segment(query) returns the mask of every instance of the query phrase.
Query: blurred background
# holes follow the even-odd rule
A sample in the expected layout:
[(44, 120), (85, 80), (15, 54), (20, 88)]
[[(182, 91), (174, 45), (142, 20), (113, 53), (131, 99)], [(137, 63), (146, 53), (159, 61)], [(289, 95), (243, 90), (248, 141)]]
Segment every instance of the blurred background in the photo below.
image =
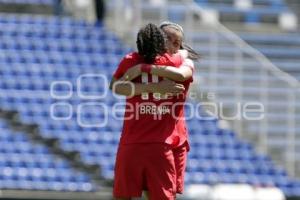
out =
[[(118, 104), (120, 111), (117, 116), (122, 119), (124, 99), (112, 95), (108, 88), (108, 84), (122, 57), (135, 49), (136, 34), (140, 27), (150, 22), (157, 24), (167, 20), (181, 24), (185, 33), (185, 41), (202, 55), (202, 59), (196, 63), (196, 71), (192, 90), (193, 94), (186, 109), (188, 115), (196, 110), (199, 116), (187, 118), (191, 145), (185, 179), (186, 185), (185, 192), (177, 199), (194, 200), (269, 200), (300, 199), (300, 31), (299, 22), (300, 0), (105, 0), (0, 0), (0, 199), (82, 199), (111, 200), (114, 164), (122, 123), (111, 111)], [(249, 118), (240, 117), (246, 108), (257, 112)], [(254, 109), (257, 104), (262, 105), (262, 110)], [(211, 103), (217, 104), (217, 113), (213, 107)], [(263, 112), (263, 117), (256, 119)]]

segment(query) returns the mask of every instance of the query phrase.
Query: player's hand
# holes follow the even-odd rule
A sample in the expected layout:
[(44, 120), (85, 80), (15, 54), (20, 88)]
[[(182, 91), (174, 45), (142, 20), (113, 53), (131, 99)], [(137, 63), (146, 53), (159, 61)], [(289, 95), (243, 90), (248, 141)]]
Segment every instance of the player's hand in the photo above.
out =
[(139, 64), (137, 65), (136, 65), (133, 67), (129, 68), (126, 72), (121, 78), (120, 80), (125, 81), (130, 81), (136, 78), (141, 75), (141, 65)]
[(170, 80), (164, 80), (160, 82), (159, 82), (155, 88), (154, 87), (155, 91), (154, 92), (162, 94), (177, 94), (183, 92), (185, 89), (183, 85)]

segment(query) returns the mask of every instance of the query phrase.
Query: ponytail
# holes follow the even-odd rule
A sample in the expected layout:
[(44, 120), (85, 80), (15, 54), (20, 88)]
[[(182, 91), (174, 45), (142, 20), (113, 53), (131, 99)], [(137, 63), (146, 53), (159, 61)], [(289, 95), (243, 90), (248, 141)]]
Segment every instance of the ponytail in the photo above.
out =
[(183, 42), (181, 46), (181, 49), (184, 49), (188, 51), (188, 58), (192, 59), (190, 60), (198, 61), (201, 57), (202, 56), (198, 53), (192, 48), (188, 45)]

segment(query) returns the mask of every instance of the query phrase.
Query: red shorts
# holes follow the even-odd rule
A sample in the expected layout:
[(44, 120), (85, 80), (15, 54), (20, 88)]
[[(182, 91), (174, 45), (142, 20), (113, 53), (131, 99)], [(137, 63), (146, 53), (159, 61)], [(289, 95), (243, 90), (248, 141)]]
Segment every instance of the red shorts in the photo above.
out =
[(115, 167), (114, 190), (113, 189), (114, 197), (121, 198), (140, 197), (143, 190), (148, 190), (150, 195), (150, 200), (174, 200), (177, 193), (182, 193), (184, 184), (184, 173), (186, 165), (186, 154), (188, 150), (188, 143), (172, 149), (170, 145), (163, 143), (148, 143), (146, 144), (138, 144), (120, 145), (118, 150)]
[(176, 172), (173, 153), (171, 146), (163, 143), (149, 143), (145, 144), (138, 144), (120, 145), (118, 151), (116, 160), (113, 195), (117, 198), (141, 197), (143, 190), (148, 190), (149, 194), (150, 200), (174, 200), (176, 195)]

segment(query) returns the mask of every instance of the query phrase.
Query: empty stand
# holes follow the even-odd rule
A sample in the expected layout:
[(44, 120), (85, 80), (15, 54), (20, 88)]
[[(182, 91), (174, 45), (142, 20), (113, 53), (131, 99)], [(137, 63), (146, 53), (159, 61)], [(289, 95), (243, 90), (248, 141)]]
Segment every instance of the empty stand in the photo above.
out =
[[(0, 72), (1, 76), (0, 85), (0, 107), (10, 110), (17, 110), (22, 121), (29, 124), (34, 123), (38, 124), (41, 135), (47, 138), (57, 138), (61, 147), (66, 151), (79, 151), (81, 160), (88, 164), (98, 164), (102, 170), (101, 176), (112, 180), (116, 152), (122, 126), (122, 119), (118, 120), (114, 118), (110, 112), (114, 103), (121, 102), (109, 92), (105, 93), (107, 89), (107, 84), (121, 57), (131, 50), (127, 47), (112, 33), (103, 26), (95, 26), (68, 18), (42, 17), (0, 15)], [(284, 169), (279, 167), (267, 156), (256, 152), (252, 145), (238, 138), (234, 132), (219, 128), (216, 119), (205, 120), (193, 119), (188, 121), (190, 132), (191, 151), (189, 157), (186, 179), (187, 184), (199, 183), (214, 184), (218, 182), (227, 183), (246, 183), (259, 186), (276, 186), (280, 188), (288, 195), (300, 194), (299, 184), (288, 176)], [(220, 58), (233, 53), (229, 47), (221, 49)], [(204, 32), (200, 37), (208, 38), (211, 34)], [(107, 126), (96, 126), (107, 120)], [(88, 184), (88, 179), (80, 177), (78, 182), (85, 180)], [(72, 189), (83, 190), (72, 185)], [(108, 106), (106, 111), (103, 105)], [(206, 71), (204, 67), (203, 76)], [(88, 74), (92, 76), (83, 77)], [(107, 76), (107, 80), (102, 79)]]
[(240, 35), (243, 39), (261, 52), (265, 55), (277, 66), (284, 71), (290, 74), (300, 80), (300, 66), (299, 62), (300, 54), (300, 34), (298, 33), (293, 34), (289, 33), (266, 34), (264, 33), (241, 33)]
[(51, 5), (57, 0), (0, 0), (0, 3), (7, 4), (17, 4), (17, 5), (22, 4), (26, 4), (33, 5), (31, 4), (42, 5)]
[(257, 23), (277, 23), (280, 13), (291, 12), (287, 6), (284, 1), (280, 0), (256, 0), (244, 1), (244, 3), (241, 1), (228, 0), (224, 1), (214, 0), (194, 0), (201, 6), (207, 8), (211, 8), (217, 10), (220, 14), (220, 20), (223, 22), (234, 22)]
[(12, 189), (27, 190), (41, 190), (90, 192), (96, 189), (95, 185), (92, 183), (90, 178), (85, 174), (75, 170), (64, 160), (52, 154), (47, 147), (39, 144), (34, 144), (28, 137), (26, 133), (13, 131), (8, 126), (6, 122), (1, 119), (0, 122), (0, 176), (0, 188), (14, 190)]

